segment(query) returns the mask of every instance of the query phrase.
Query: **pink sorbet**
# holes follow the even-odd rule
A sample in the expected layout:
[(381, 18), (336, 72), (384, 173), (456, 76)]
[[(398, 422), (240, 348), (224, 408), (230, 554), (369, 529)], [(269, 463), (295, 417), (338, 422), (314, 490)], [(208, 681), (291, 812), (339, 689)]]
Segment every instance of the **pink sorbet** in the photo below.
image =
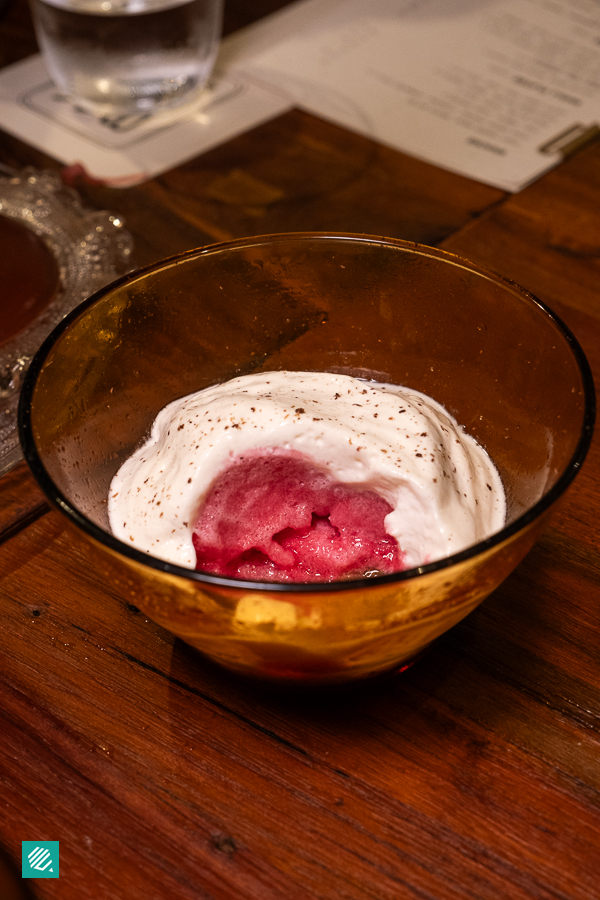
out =
[(393, 508), (376, 492), (337, 482), (300, 453), (271, 448), (239, 454), (217, 478), (209, 490), (194, 527), (193, 540), (196, 556), (196, 568), (206, 572), (251, 580), (293, 582), (331, 581), (374, 574), (386, 574), (405, 569), (404, 557), (395, 539), (385, 531), (384, 520)]

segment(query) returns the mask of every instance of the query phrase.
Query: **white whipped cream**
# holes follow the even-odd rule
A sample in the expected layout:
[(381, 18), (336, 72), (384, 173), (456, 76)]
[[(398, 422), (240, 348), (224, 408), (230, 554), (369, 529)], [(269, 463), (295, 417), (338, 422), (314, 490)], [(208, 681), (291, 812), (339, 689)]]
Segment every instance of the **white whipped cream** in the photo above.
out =
[(384, 521), (387, 532), (396, 538), (408, 567), (419, 566), (458, 552), (503, 528), (505, 517), (505, 498), (501, 479), (488, 455), (437, 402), (423, 394), (407, 388), (327, 373), (278, 371), (240, 377), (173, 401), (158, 414), (147, 442), (122, 465), (111, 483), (108, 505), (110, 525), (115, 536), (156, 557), (185, 567), (196, 568), (192, 532), (202, 501), (216, 477), (236, 455), (254, 448), (279, 447), (301, 452), (338, 481), (378, 492), (393, 508)]

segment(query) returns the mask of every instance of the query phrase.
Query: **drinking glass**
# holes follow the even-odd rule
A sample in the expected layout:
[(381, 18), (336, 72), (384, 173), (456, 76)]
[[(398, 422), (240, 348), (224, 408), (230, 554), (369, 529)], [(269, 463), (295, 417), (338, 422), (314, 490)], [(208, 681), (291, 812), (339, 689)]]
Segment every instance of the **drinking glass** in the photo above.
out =
[(30, 0), (38, 43), (50, 75), (58, 88), (75, 106), (97, 117), (113, 121), (132, 115), (144, 115), (175, 106), (200, 94), (211, 73), (218, 49), (222, 20), (222, 0)]

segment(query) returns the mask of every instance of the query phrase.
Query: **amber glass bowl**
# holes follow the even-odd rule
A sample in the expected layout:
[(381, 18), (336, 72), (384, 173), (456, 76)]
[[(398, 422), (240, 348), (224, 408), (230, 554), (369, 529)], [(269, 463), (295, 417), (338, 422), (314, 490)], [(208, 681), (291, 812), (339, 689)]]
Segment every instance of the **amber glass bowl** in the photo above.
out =
[[(406, 665), (437, 637), (474, 609), (514, 568), (533, 545), (554, 504), (575, 476), (588, 450), (594, 419), (594, 390), (588, 364), (576, 340), (550, 310), (523, 289), (496, 274), (443, 251), (396, 240), (347, 234), (292, 234), (249, 238), (195, 250), (126, 276), (86, 300), (56, 328), (32, 362), (21, 396), (19, 423), (23, 452), (42, 490), (86, 540), (93, 563), (128, 602), (220, 664), (238, 672), (278, 681), (317, 683), (346, 681)], [(502, 476), (508, 499), (508, 519), (503, 531), (451, 557), (390, 576), (324, 584), (256, 583), (214, 576), (165, 563), (117, 540), (110, 532), (106, 513), (109, 484), (118, 467), (144, 439), (157, 412), (175, 398), (242, 374), (279, 369), (337, 372), (409, 386), (436, 398), (488, 450)]]

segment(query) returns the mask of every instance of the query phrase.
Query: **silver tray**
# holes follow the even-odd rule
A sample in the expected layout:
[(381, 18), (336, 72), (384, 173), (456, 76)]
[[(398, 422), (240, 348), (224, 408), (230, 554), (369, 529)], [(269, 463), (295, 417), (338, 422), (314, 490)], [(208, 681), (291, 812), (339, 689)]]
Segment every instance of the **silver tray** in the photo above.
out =
[(60, 289), (50, 304), (31, 325), (0, 346), (0, 477), (22, 459), (17, 431), (17, 409), (20, 386), (31, 359), (42, 342), (65, 315), (92, 293), (129, 271), (132, 242), (120, 216), (106, 211), (94, 211), (84, 208), (77, 193), (64, 185), (57, 173), (26, 168), (13, 175), (0, 175), (0, 214), (20, 220), (45, 241), (57, 259), (60, 275)]

